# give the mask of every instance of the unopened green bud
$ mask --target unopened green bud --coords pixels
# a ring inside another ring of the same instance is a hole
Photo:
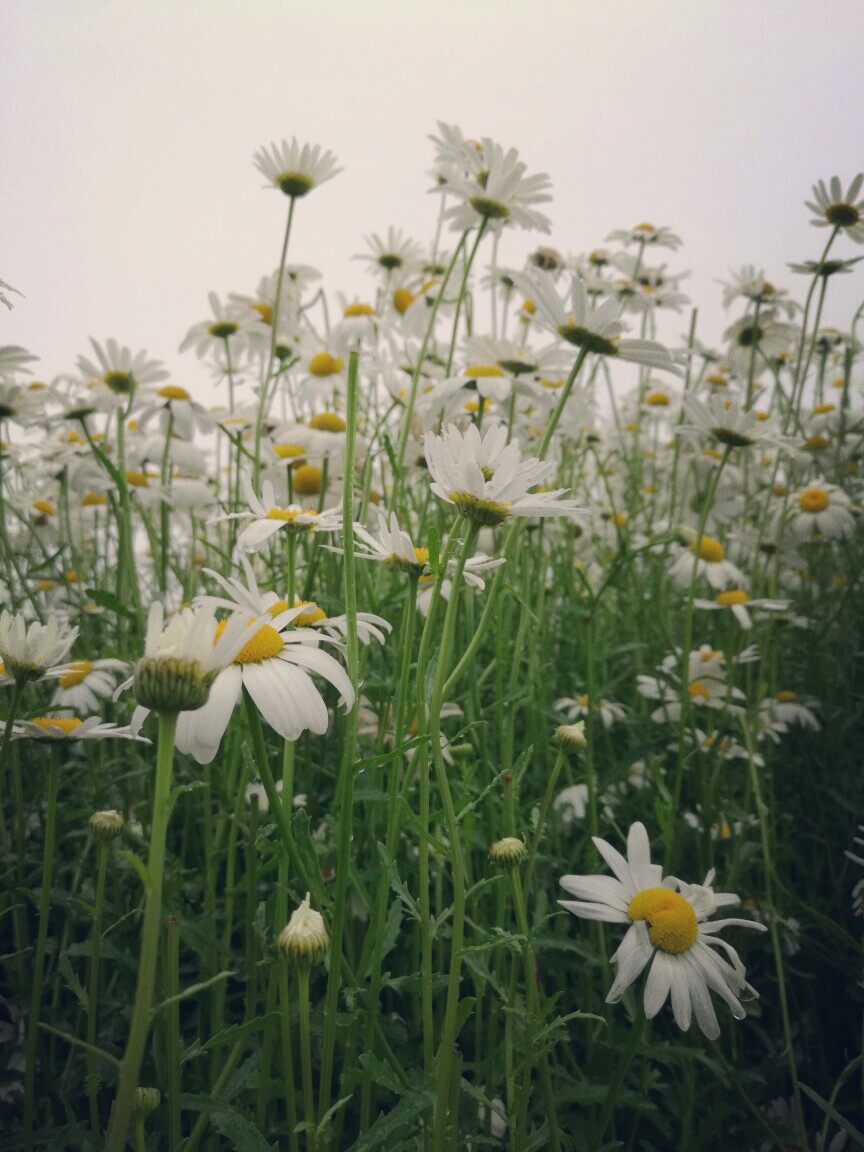
[[[489,854],[489,858],[492,862],[504,868],[513,868],[520,864],[527,856],[527,849],[523,841],[515,837],[506,837],[492,844]]]
[[[307,893],[305,900],[293,913],[289,922],[279,935],[278,946],[287,960],[301,967],[308,967],[324,959],[329,948],[329,938],[322,916],[310,907],[310,894]]]
[[[111,842],[123,831],[124,821],[122,814],[115,810],[103,810],[92,814],[89,822],[91,831],[95,838],[103,842]]]
[[[555,731],[555,741],[561,746],[569,750],[584,750],[587,746],[587,739],[585,735],[585,724],[583,720],[573,724],[559,726]]]
[[[159,1106],[161,1099],[161,1094],[158,1088],[151,1087],[138,1087],[136,1089],[133,1107],[133,1115],[136,1119],[145,1117],[155,1110]]]

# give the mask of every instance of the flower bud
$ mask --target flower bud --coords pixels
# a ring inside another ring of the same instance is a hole
[[[161,1099],[161,1094],[159,1089],[151,1087],[136,1087],[133,1108],[133,1115],[136,1119],[145,1117],[155,1110],[159,1106]]]
[[[489,854],[489,858],[492,862],[506,869],[515,867],[527,857],[527,849],[523,841],[515,837],[506,837],[492,844]]]
[[[330,941],[322,916],[310,907],[310,894],[307,893],[305,900],[293,913],[289,922],[279,935],[278,942],[279,947],[286,959],[301,967],[308,967],[317,962],[323,960],[327,953]]]
[[[102,810],[92,814],[89,821],[91,832],[97,840],[104,842],[111,842],[123,831],[124,821],[122,814],[115,810]]]
[[[568,750],[584,750],[587,746],[587,739],[585,735],[585,721],[580,721],[573,724],[560,726],[556,728],[554,736],[556,742],[562,747]]]

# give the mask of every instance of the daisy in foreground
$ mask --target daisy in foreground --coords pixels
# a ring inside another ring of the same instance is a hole
[[[734,949],[716,934],[725,927],[742,926],[765,932],[766,925],[742,919],[707,920],[719,907],[738,904],[738,896],[712,891],[713,869],[702,885],[689,885],[671,876],[663,878],[661,865],[651,863],[647,831],[640,821],[629,828],[626,860],[614,847],[595,837],[594,844],[616,876],[563,876],[560,883],[576,900],[558,902],[579,917],[630,925],[612,960],[618,971],[606,1003],[618,1003],[626,989],[648,968],[644,997],[645,1017],[653,1019],[670,996],[675,1021],[683,1031],[688,1031],[693,1013],[702,1032],[710,1039],[718,1039],[720,1030],[708,989],[713,990],[726,1002],[736,1020],[747,1015],[739,1002],[742,995],[759,996],[746,981],[744,966]]]

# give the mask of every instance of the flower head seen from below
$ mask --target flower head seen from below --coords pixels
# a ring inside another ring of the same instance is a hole
[[[720,1028],[709,992],[714,991],[728,1006],[736,1020],[746,1015],[740,1001],[744,994],[754,999],[758,995],[746,981],[744,966],[734,949],[717,935],[724,928],[738,926],[764,931],[766,925],[732,917],[709,922],[709,917],[720,907],[739,904],[738,896],[712,890],[713,872],[709,873],[703,885],[685,883],[672,876],[664,877],[660,865],[651,863],[649,837],[643,824],[636,822],[629,828],[626,858],[613,847],[597,837],[592,840],[615,876],[564,876],[560,882],[565,891],[577,899],[559,901],[564,908],[583,918],[630,925],[612,960],[618,972],[607,997],[607,1003],[617,1003],[628,988],[648,969],[643,1001],[646,1017],[652,1020],[670,997],[675,1023],[687,1032],[694,1014],[699,1027],[710,1040],[719,1038]]]
[[[232,513],[214,519],[214,521],[241,518],[250,519],[251,523],[243,530],[237,541],[237,549],[255,553],[263,548],[273,535],[283,530],[292,534],[298,534],[318,531],[331,532],[338,530],[341,525],[341,509],[319,511],[291,503],[284,507],[277,505],[273,484],[268,480],[264,481],[260,498],[254,492],[247,477],[245,485],[246,498],[252,512]]]
[[[459,201],[445,213],[445,218],[450,219],[454,230],[465,231],[482,223],[493,228],[510,224],[520,228],[550,232],[550,223],[548,218],[531,206],[551,200],[548,190],[550,182],[546,174],[525,175],[526,165],[518,159],[518,153],[514,148],[506,151],[489,139],[483,141],[478,157],[479,169],[466,176],[455,176],[447,182],[447,191]]]
[[[295,137],[289,142],[284,140],[279,144],[271,143],[269,149],[265,147],[258,149],[253,158],[255,165],[273,187],[279,190],[292,199],[302,198],[319,185],[331,179],[341,171],[337,166],[336,157],[329,151],[323,151],[320,145],[300,145]]]
[[[144,709],[177,713],[200,708],[207,702],[211,685],[219,672],[233,661],[253,633],[255,620],[250,621],[247,615],[235,614],[227,622],[217,623],[214,605],[183,609],[166,619],[162,602],[154,601],[149,610],[144,656],[136,664],[131,682],[139,705]]]
[[[51,615],[45,624],[35,620],[28,625],[22,615],[9,613],[5,608],[0,616],[0,657],[6,674],[21,682],[35,681],[46,677],[57,678],[66,670],[61,666],[68,654],[78,634],[77,626],[70,629],[55,615]]]
[[[637,339],[620,339],[627,328],[620,320],[623,305],[612,297],[596,307],[591,304],[585,282],[576,273],[571,276],[569,300],[561,300],[553,278],[536,267],[529,272],[517,274],[513,277],[516,287],[530,299],[535,309],[535,318],[542,327],[581,351],[644,365],[654,369],[680,374],[681,370],[672,354],[661,344],[654,341]]]
[[[107,340],[104,347],[92,338],[90,342],[94,350],[95,361],[81,355],[78,359],[78,369],[88,383],[104,387],[120,401],[131,399],[137,388],[143,385],[157,383],[167,380],[169,375],[160,361],[151,360],[143,350],[133,355],[128,347],[120,346],[114,338]]]
[[[864,173],[858,173],[844,194],[840,178],[834,175],[827,184],[823,179],[813,186],[813,201],[805,201],[806,205],[814,214],[813,225],[819,227],[828,227],[841,230],[856,243],[864,243],[864,199],[858,199],[864,184]]]
[[[23,720],[16,723],[13,729],[13,737],[30,739],[46,743],[61,743],[120,738],[149,743],[147,739],[140,736],[128,726],[120,727],[112,723],[102,723],[99,717],[93,716],[83,720],[69,715],[38,717],[30,721]]]
[[[480,526],[494,526],[513,516],[543,517],[580,514],[585,512],[575,501],[558,499],[567,489],[532,492],[556,467],[532,457],[523,457],[517,441],[507,442],[507,429],[503,425],[490,427],[482,438],[476,425],[472,424],[464,434],[452,423],[441,436],[429,432],[425,438],[426,460],[432,480],[432,490],[442,499],[454,505],[462,515]]]

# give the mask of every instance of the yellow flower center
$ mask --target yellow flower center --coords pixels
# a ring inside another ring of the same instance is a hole
[[[86,507],[107,506],[107,495],[94,492],[89,492],[81,499],[82,506]]]
[[[303,465],[293,470],[293,483],[295,492],[304,496],[317,495],[320,491],[323,474],[321,469],[313,465]]]
[[[284,646],[284,639],[278,631],[268,624],[263,624],[240,651],[233,662],[240,665],[252,663],[259,663],[277,656],[282,650]],[[228,620],[223,620],[217,626],[214,642],[222,634],[227,626]]]
[[[798,698],[797,693],[791,690],[781,690],[780,692],[776,693],[775,698],[778,702],[795,702]]]
[[[578,699],[578,703],[580,707],[585,708],[589,707],[589,697],[583,693]]]
[[[694,681],[688,684],[687,690],[691,699],[702,699],[707,701],[710,697],[705,684],[699,681]]]
[[[813,413],[817,415],[830,413],[835,410],[835,405],[832,403],[821,403],[813,407]]]
[[[272,324],[272,318],[273,314],[271,306],[265,303],[256,303],[251,305],[251,309],[257,312],[265,324],[270,325]]]
[[[342,417],[335,413],[331,412],[324,412],[313,415],[309,422],[309,427],[318,430],[335,433],[340,433],[345,431],[347,426]]]
[[[81,725],[82,721],[77,718],[37,717],[32,722],[47,732],[55,728],[60,728],[67,736]]]
[[[640,223],[634,227],[633,231],[636,232],[654,233],[656,230],[655,226],[649,223]]]
[[[175,385],[166,385],[158,390],[158,395],[169,400],[190,400],[190,394],[182,387]]]
[[[315,355],[310,359],[309,366],[309,371],[311,375],[318,377],[327,377],[335,374],[342,370],[344,363],[341,358],[332,356],[329,352],[324,351]]]
[[[78,685],[88,676],[93,666],[90,661],[81,659],[71,663],[68,670],[59,677],[58,683],[61,688],[70,688]]]
[[[654,391],[649,394],[646,399],[646,404],[649,406],[662,407],[669,406],[670,402],[669,396],[664,391]]]
[[[661,887],[644,889],[632,899],[628,907],[628,915],[631,921],[642,920],[647,924],[650,943],[657,949],[676,955],[687,951],[694,945],[698,935],[698,926],[695,913],[689,902],[680,894]]]
[[[299,198],[307,195],[313,186],[313,182],[306,174],[299,172],[286,171],[278,174],[274,179],[274,183],[283,193],[292,198]]]
[[[394,291],[393,296],[393,303],[396,310],[400,315],[404,315],[415,299],[414,295],[407,289],[403,288],[399,288]]]
[[[719,593],[716,598],[716,603],[721,606],[728,606],[749,603],[750,597],[744,590],[738,589],[734,589]]]
[[[37,586],[39,590],[45,592],[53,590],[55,586],[55,582],[51,580],[43,580],[38,582]]]
[[[728,380],[725,376],[718,374],[711,374],[706,377],[706,383],[710,384],[712,387],[723,388],[728,387]]]
[[[799,505],[802,510],[808,513],[815,514],[825,511],[829,507],[830,499],[828,493],[821,489],[817,488],[811,488],[802,493],[799,497]]]
[[[279,444],[273,446],[274,453],[281,459],[293,458],[305,456],[306,451],[302,446],[296,445],[291,445]]]
[[[376,315],[374,308],[370,305],[362,302],[348,305],[345,309],[343,315],[346,318],[361,316],[372,316]]]
[[[722,562],[725,558],[725,552],[723,546],[716,540],[707,536],[703,536],[699,548],[699,558],[709,563],[717,563]],[[690,547],[695,553],[696,549],[696,541]]]
[[[503,370],[497,366],[476,365],[466,368],[465,375],[471,378],[496,377],[500,377],[504,375]]]
[[[294,508],[295,509],[287,508],[274,507],[268,509],[266,518],[272,520],[276,520],[288,522],[294,521],[300,515],[318,515],[315,511],[310,509]]]
[[[149,488],[149,479],[143,471],[137,470],[130,470],[126,472],[126,481],[130,486],[138,488]]]
[[[313,602],[299,600],[295,600],[294,608],[307,606],[312,610],[300,614],[293,620],[296,627],[309,627],[327,618],[325,612]]]
[[[418,565],[426,565],[429,561],[429,552],[428,548],[422,547],[415,547],[413,550]]]
[[[41,499],[34,502],[33,508],[47,516],[54,515],[56,510],[54,505],[50,501]]]

